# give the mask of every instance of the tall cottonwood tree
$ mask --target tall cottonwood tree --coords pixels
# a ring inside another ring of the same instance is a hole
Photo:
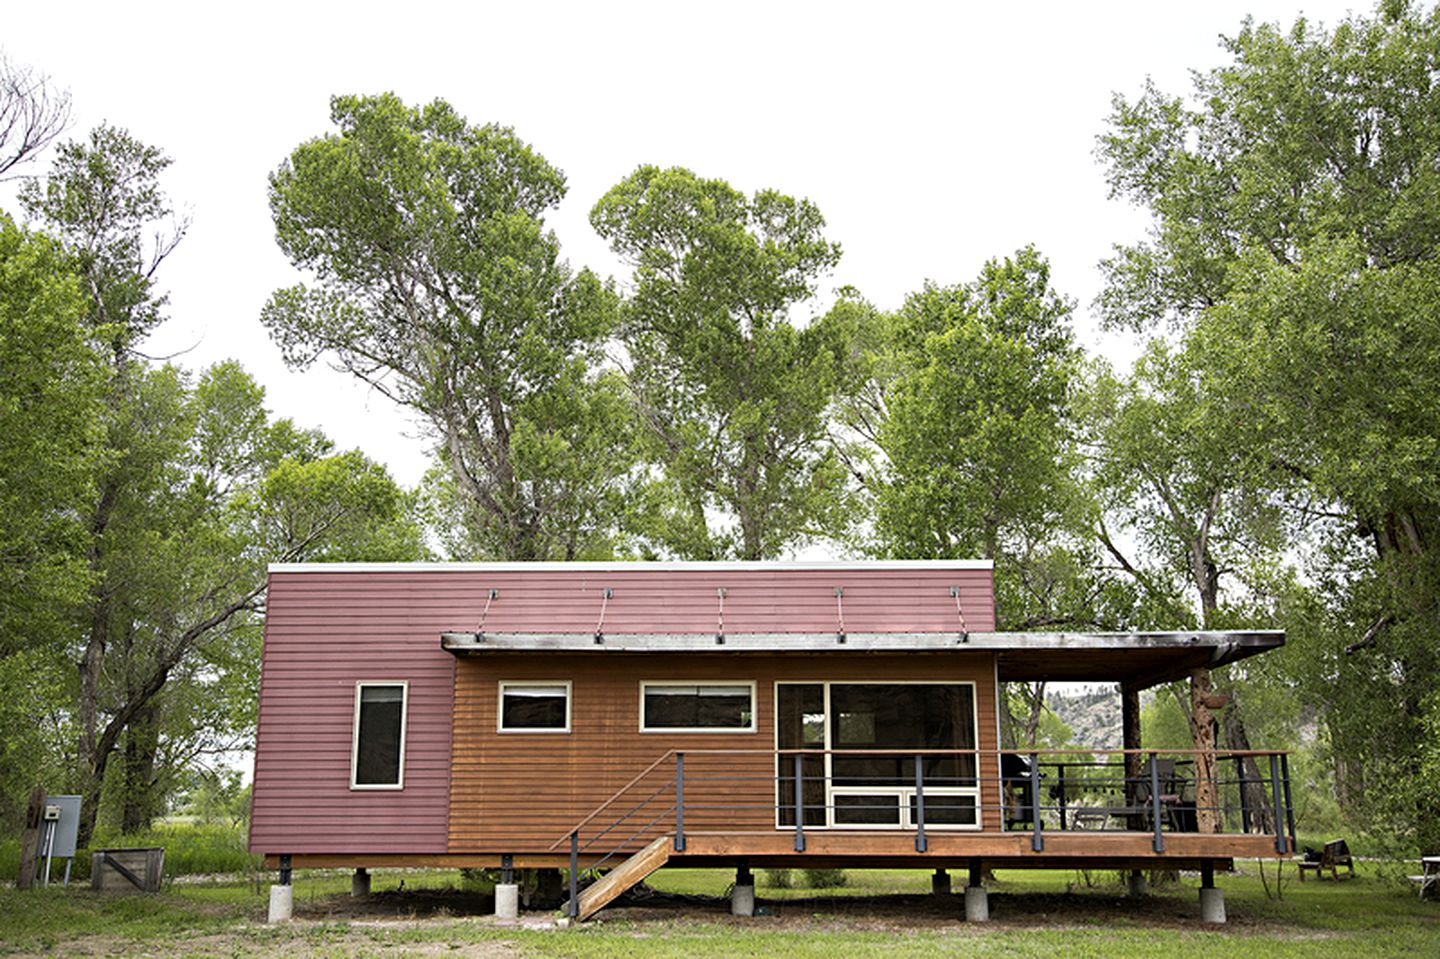
[[[1237,454],[1267,466],[1262,485],[1292,484],[1294,534],[1322,519],[1320,544],[1306,554],[1310,579],[1333,586],[1319,601],[1328,614],[1314,636],[1295,637],[1308,654],[1297,675],[1322,700],[1332,748],[1355,781],[1344,793],[1369,796],[1366,811],[1432,843],[1440,834],[1433,798],[1440,762],[1421,746],[1440,721],[1432,680],[1437,661],[1433,637],[1440,622],[1440,517],[1436,363],[1437,270],[1440,266],[1439,84],[1440,12],[1398,1],[1325,30],[1301,20],[1290,29],[1247,23],[1225,46],[1231,62],[1196,77],[1193,98],[1172,97],[1150,86],[1133,102],[1119,98],[1100,148],[1115,192],[1151,211],[1155,223],[1149,240],[1120,249],[1107,266],[1110,282],[1100,304],[1112,323],[1150,328],[1165,322],[1196,356],[1202,390],[1231,411],[1228,438]]]
[[[881,377],[871,388],[867,421],[856,428],[872,434],[881,459],[867,480],[874,501],[874,552],[894,558],[983,558],[995,560],[999,604],[1007,629],[1087,622],[1110,616],[1072,552],[1082,544],[1074,535],[1082,505],[1073,478],[1076,462],[1069,402],[1080,358],[1070,327],[1073,305],[1050,286],[1048,263],[1031,247],[1008,257],[987,262],[974,282],[945,287],[931,284],[909,297],[899,311],[884,321],[883,360],[871,366]]]
[[[505,126],[469,124],[442,100],[415,108],[389,95],[334,97],[331,116],[337,132],[302,143],[270,177],[270,206],[280,248],[312,281],[274,293],[261,317],[291,366],[303,369],[323,355],[398,403],[419,413],[431,428],[473,528],[476,551],[484,557],[520,560],[561,559],[607,551],[614,539],[632,469],[628,408],[613,377],[601,375],[604,344],[614,325],[616,296],[590,272],[569,269],[543,217],[565,195],[565,176]]]
[[[80,841],[88,841],[109,781],[126,825],[143,825],[156,808],[148,791],[158,751],[186,725],[166,722],[166,701],[183,698],[176,684],[209,681],[198,660],[244,638],[244,628],[263,600],[267,561],[318,557],[342,543],[354,551],[399,518],[401,495],[384,471],[355,454],[330,455],[324,438],[267,419],[260,388],[234,364],[220,364],[194,383],[178,368],[154,365],[138,352],[146,335],[164,317],[164,298],[156,288],[157,271],[184,231],[172,218],[159,179],[169,160],[121,129],[101,126],[86,141],[62,145],[50,177],[26,185],[21,197],[35,221],[57,239],[82,299],[75,325],[100,370],[94,409],[99,434],[80,531],[87,589],[68,612],[76,674],[65,725],[74,733],[74,785],[83,795]],[[123,748],[125,776],[108,777],[112,761]],[[421,547],[418,534],[409,536],[402,556],[415,555]]]
[[[630,362],[626,377],[660,477],[649,533],[663,551],[691,559],[771,559],[809,539],[837,533],[849,524],[846,472],[827,438],[830,411],[851,377],[847,325],[833,312],[801,325],[793,314],[814,296],[818,280],[838,261],[841,249],[823,236],[824,220],[814,204],[767,189],[748,197],[722,180],[703,178],[686,169],[642,166],[603,196],[591,211],[591,224],[632,269],[632,290],[624,305],[622,333]]]

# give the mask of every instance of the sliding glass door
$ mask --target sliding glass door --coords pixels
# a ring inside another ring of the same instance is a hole
[[[917,794],[923,795],[926,828],[980,828],[974,684],[917,682],[837,683],[776,683],[779,826],[793,826],[795,821],[795,755],[784,750],[817,750],[800,758],[804,825],[861,828],[913,828],[919,819]]]

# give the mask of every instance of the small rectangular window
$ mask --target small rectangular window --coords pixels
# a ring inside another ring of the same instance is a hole
[[[406,704],[408,683],[357,682],[352,759],[352,789],[398,789],[403,787],[403,770]]]
[[[643,683],[641,731],[752,732],[755,728],[753,683],[721,684],[693,684]]]
[[[498,730],[502,732],[570,732],[570,682],[501,682],[500,687],[500,698]]]

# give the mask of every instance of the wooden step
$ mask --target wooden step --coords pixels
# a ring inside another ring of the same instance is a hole
[[[584,921],[629,889],[666,864],[672,848],[672,837],[662,836],[635,853],[579,894],[578,920]]]

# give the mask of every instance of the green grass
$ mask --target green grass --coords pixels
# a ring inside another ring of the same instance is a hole
[[[165,847],[165,876],[178,876],[252,872],[259,868],[262,859],[247,852],[245,827],[226,823],[175,822],[157,825],[146,832],[123,834],[112,828],[99,828],[91,844],[90,849],[149,847]],[[14,882],[18,869],[20,843],[17,837],[0,841],[0,881]],[[89,850],[82,850],[75,859],[71,879],[88,880],[90,868]]]
[[[445,952],[570,957],[692,956],[899,957],[945,955],[1035,957],[1223,955],[1242,957],[1274,955],[1396,957],[1440,954],[1440,903],[1419,903],[1410,886],[1384,881],[1371,864],[1361,864],[1361,878],[1347,882],[1295,882],[1291,866],[1281,899],[1268,898],[1252,863],[1243,863],[1244,874],[1219,876],[1232,922],[1223,928],[1200,925],[1194,878],[1161,887],[1144,904],[1123,901],[1115,873],[1081,873],[1001,871],[992,889],[992,924],[964,924],[958,898],[940,907],[856,900],[855,896],[929,892],[928,871],[849,871],[849,885],[834,891],[758,889],[759,899],[774,915],[740,920],[711,905],[613,911],[579,928],[540,930],[499,926],[487,919],[444,916],[410,920],[403,904],[387,915],[339,920],[312,918],[347,909],[348,873],[297,872],[296,906],[303,920],[277,927],[263,925],[269,882],[175,882],[159,895],[100,898],[86,889],[0,890],[0,952],[249,956],[279,953],[339,956]],[[719,895],[734,878],[729,870],[667,870],[653,876],[650,885],[665,891]],[[375,893],[461,886],[457,871],[377,871],[372,886]]]

